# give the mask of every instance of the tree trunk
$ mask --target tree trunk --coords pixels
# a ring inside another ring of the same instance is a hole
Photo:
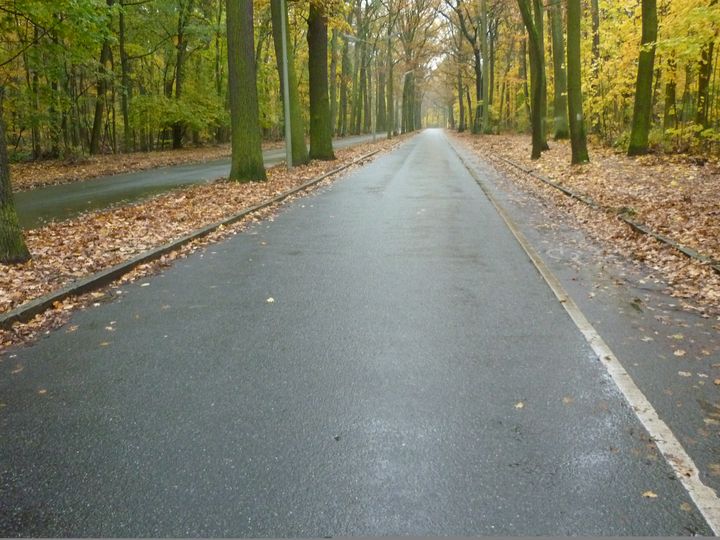
[[[329,90],[330,94],[330,116],[331,126],[334,131],[337,118],[337,60],[337,30],[333,30],[331,40],[331,51],[330,56],[331,60],[330,65],[330,71],[329,82],[330,86]]]
[[[476,134],[481,132],[482,110],[483,88],[483,80],[482,57],[480,49],[476,46],[473,51],[474,59],[476,102],[475,120],[472,125],[472,133]]]
[[[20,228],[12,194],[9,164],[4,122],[2,116],[2,103],[4,95],[4,88],[0,86],[0,263],[7,264],[21,263],[30,259],[30,254],[25,244],[21,228]]]
[[[668,79],[665,85],[665,94],[664,107],[663,126],[665,130],[677,127],[677,96],[676,67],[676,62],[674,58],[670,58],[668,61],[667,72]]]
[[[308,152],[305,139],[305,125],[301,110],[295,66],[292,60],[295,56],[290,48],[289,35],[286,40],[288,64],[288,77],[291,131],[292,165],[300,165],[308,162]],[[280,0],[271,0],[272,32],[279,76],[281,96],[284,100],[283,93],[284,84],[283,77],[283,61],[281,19],[282,15],[281,10],[285,5],[285,18],[287,22],[287,3]]]
[[[380,68],[377,78],[377,90],[376,94],[377,100],[377,105],[376,109],[377,113],[376,118],[376,131],[381,132],[385,131],[387,128],[387,120],[386,107],[385,94],[386,78],[384,69]]]
[[[352,70],[350,65],[349,40],[345,39],[344,42],[342,52],[341,81],[340,90],[340,106],[337,131],[340,137],[345,137],[347,134],[348,108],[348,93],[347,91],[348,85],[351,81]]]
[[[563,20],[561,4],[559,2],[554,4],[550,8],[550,16],[552,43],[554,82],[554,137],[556,140],[567,139],[569,135],[568,126],[568,101],[567,74],[565,64],[565,51],[563,31]]]
[[[547,149],[547,142],[545,138],[543,112],[545,108],[543,104],[545,95],[544,50],[541,39],[541,34],[538,28],[537,19],[533,15],[533,8],[530,4],[531,0],[518,0],[523,22],[527,30],[530,55],[531,92],[532,96],[531,118],[532,130],[532,159],[539,159],[543,151]],[[532,0],[534,5],[537,0]]]
[[[531,101],[531,96],[529,91],[527,62],[528,53],[527,55],[527,40],[522,38],[520,45],[520,65],[519,69],[523,87],[523,91],[525,107],[526,112],[529,122],[532,122],[532,113],[530,105]]]
[[[387,34],[387,63],[388,67],[387,84],[387,138],[391,139],[395,134],[396,127],[394,101],[395,103],[394,80],[394,62],[392,52],[392,19],[389,20]]]
[[[130,103],[132,98],[132,89],[130,75],[130,65],[126,47],[125,7],[121,4],[121,8],[119,14],[119,36],[118,34],[121,68],[121,112],[123,120],[123,141],[124,151],[129,152],[133,147],[133,136],[129,116]]]
[[[639,155],[647,153],[652,109],[652,87],[654,68],[654,63],[658,26],[657,19],[656,0],[642,0],[642,34],[641,51],[639,57],[632,127],[628,152],[629,156]]]
[[[473,111],[471,98],[470,91],[469,87],[466,87],[465,90],[467,101],[467,109],[469,117],[469,125],[474,125]]]
[[[335,160],[332,144],[332,127],[330,123],[330,114],[328,97],[327,32],[327,22],[325,13],[321,11],[322,7],[311,1],[309,13],[307,38],[309,53],[310,134],[310,159]]]
[[[464,132],[466,128],[465,119],[465,110],[463,96],[463,88],[462,71],[462,67],[459,65],[457,69],[457,88],[459,108],[459,115],[458,132],[460,133]]]
[[[593,73],[597,73],[599,67],[600,57],[600,19],[599,0],[591,0],[591,19],[593,40],[592,43],[593,69]]]
[[[487,0],[480,0],[480,39],[482,58],[482,110],[481,131],[486,134],[491,132],[489,111],[490,105],[490,66],[488,38],[488,23]]]
[[[187,5],[180,5],[180,12],[178,16],[175,80],[175,100],[179,102],[182,96],[184,78],[184,71],[187,48],[187,43],[185,37],[185,31],[188,20],[194,8],[194,0],[188,0]],[[180,122],[175,122],[172,129],[173,149],[181,149],[183,144],[184,125]]]
[[[702,50],[698,76],[698,89],[697,102],[696,123],[704,128],[709,128],[709,117],[710,101],[709,96],[710,82],[712,74],[713,62],[714,41],[710,41]]]
[[[228,74],[231,117],[231,131],[232,151],[230,179],[237,181],[251,181],[266,180],[266,175],[263,162],[256,81],[256,71],[254,49],[253,0],[227,0],[226,10],[228,49]]]
[[[107,64],[110,60],[111,51],[109,39],[106,38],[103,42],[101,50],[96,88],[97,94],[90,143],[90,154],[97,154],[100,150],[100,145],[103,129],[103,121],[105,110],[105,105],[109,74],[106,68]],[[107,0],[107,5],[110,9],[114,4],[114,0]]]
[[[572,164],[587,163],[589,159],[586,140],[586,131],[583,110],[581,63],[581,7],[580,0],[567,0],[567,41],[568,97],[568,104],[570,116],[570,130],[572,154]]]

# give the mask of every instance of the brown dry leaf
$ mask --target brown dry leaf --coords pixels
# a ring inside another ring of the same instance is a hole
[[[717,210],[720,206],[720,192],[717,188],[718,166],[701,166],[682,156],[654,155],[644,159],[635,159],[609,148],[591,144],[592,163],[579,167],[571,165],[569,143],[557,141],[536,161],[530,161],[529,135],[509,135],[475,136],[467,134],[452,135],[497,169],[505,177],[499,181],[510,183],[546,203],[553,218],[566,221],[571,225],[582,228],[591,238],[602,243],[608,253],[641,262],[652,269],[668,283],[673,296],[696,303],[699,313],[717,313],[720,305],[720,276],[703,263],[692,261],[678,252],[646,236],[638,235],[616,218],[615,212],[599,212],[566,197],[557,190],[522,172],[505,160],[509,160],[526,170],[531,170],[584,196],[611,210],[631,209],[635,220],[643,223],[651,229],[716,260],[720,260],[720,222]]]
[[[517,403],[516,402],[515,407],[517,409],[523,409],[525,405],[524,404],[522,401]]]
[[[643,497],[648,498],[654,499],[658,497],[658,495],[654,492],[650,490],[648,490],[642,494]]]
[[[677,357],[681,357],[685,356],[686,352],[686,351],[682,349],[677,349],[679,350],[675,350],[673,354]]]

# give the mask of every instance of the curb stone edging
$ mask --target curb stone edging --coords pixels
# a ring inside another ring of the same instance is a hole
[[[55,302],[61,301],[71,296],[78,296],[107,285],[142,264],[156,260],[166,254],[176,250],[193,241],[204,237],[224,226],[232,224],[259,210],[263,209],[279,202],[357,164],[361,163],[379,153],[383,149],[379,149],[362,156],[345,165],[332,170],[291,189],[264,201],[257,205],[244,209],[230,217],[195,230],[180,238],[145,252],[139,254],[125,261],[84,278],[75,281],[53,292],[25,303],[8,312],[0,315],[0,329],[9,329],[16,323],[27,322],[37,315],[52,307]]]
[[[649,236],[666,245],[678,251],[687,257],[706,265],[716,273],[720,275],[720,261],[716,260],[693,249],[683,245],[664,235],[655,232],[647,226],[628,217],[627,212],[615,212],[619,220],[631,227],[635,232]],[[601,206],[592,199],[586,196],[577,193],[549,179],[544,176],[509,159],[501,156],[495,156],[500,160],[518,169],[529,176],[534,178],[560,191],[567,196],[579,201],[596,210],[603,211],[607,213],[614,213],[611,209]]]

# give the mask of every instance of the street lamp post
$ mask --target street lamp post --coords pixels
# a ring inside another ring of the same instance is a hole
[[[291,130],[290,103],[288,73],[287,36],[287,22],[286,18],[287,10],[286,0],[280,0],[281,22],[281,31],[283,86],[283,93],[285,125],[285,137],[286,159],[286,165],[288,170],[292,168],[292,149]]]

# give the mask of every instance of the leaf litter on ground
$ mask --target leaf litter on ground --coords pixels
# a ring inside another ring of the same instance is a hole
[[[648,236],[638,234],[616,217],[622,210],[654,231],[716,260],[720,260],[720,177],[720,160],[695,160],[675,155],[653,155],[631,158],[612,149],[590,144],[590,164],[572,166],[570,146],[568,141],[550,141],[550,149],[538,160],[530,160],[531,141],[528,135],[490,135],[476,136],[464,133],[453,135],[524,192],[529,192],[567,215],[591,238],[599,242],[606,252],[640,264],[665,282],[671,295],[683,300],[683,306],[707,315],[720,315],[720,276],[705,264],[688,258],[672,248]],[[502,159],[510,160],[592,200],[616,213],[599,211],[566,196],[559,191],[520,171]]]

